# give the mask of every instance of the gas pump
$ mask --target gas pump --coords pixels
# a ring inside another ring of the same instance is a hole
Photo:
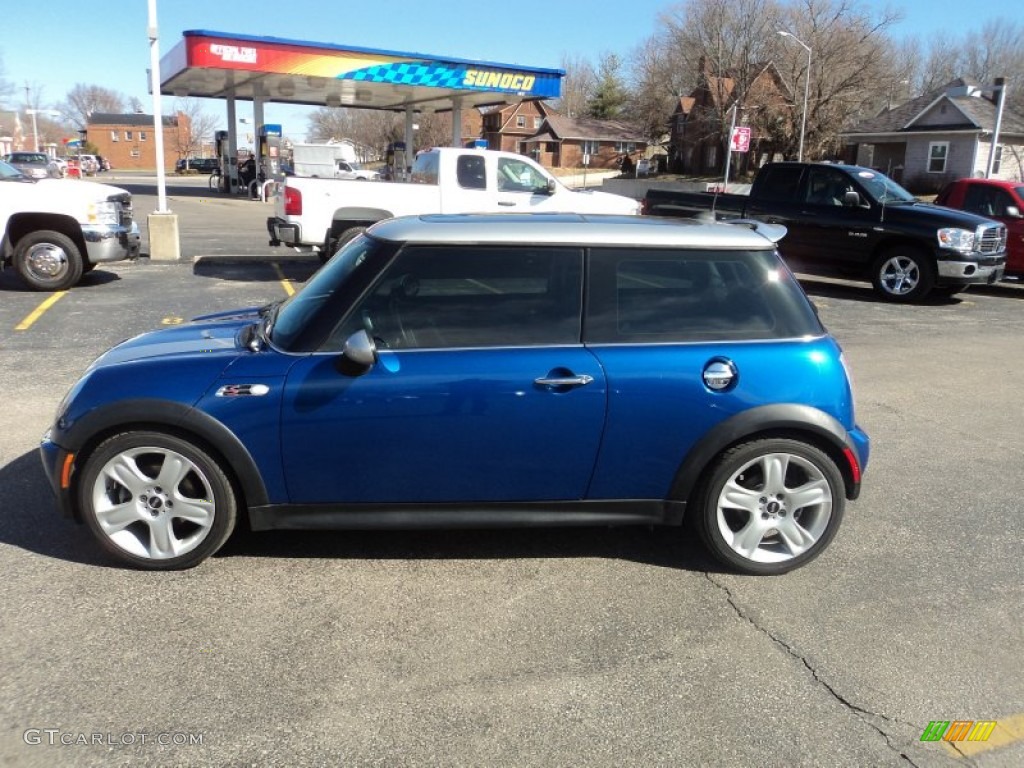
[[[404,142],[397,141],[389,144],[386,151],[385,161],[386,165],[385,180],[402,181],[407,180],[406,146]]]
[[[256,142],[256,148],[258,171],[262,180],[273,180],[280,181],[283,177],[281,162],[282,129],[280,124],[265,124],[258,127]]]
[[[219,191],[228,192],[237,185],[237,165],[230,155],[229,146],[229,135],[227,130],[215,131],[215,148],[220,170],[220,182]]]

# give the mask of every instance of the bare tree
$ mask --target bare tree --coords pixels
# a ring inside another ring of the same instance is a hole
[[[586,58],[579,56],[562,56],[561,67],[566,73],[562,80],[560,98],[551,102],[554,110],[570,118],[582,117],[586,112],[587,103],[596,85],[597,77],[594,67]]]
[[[837,155],[842,149],[838,136],[840,130],[877,112],[879,91],[891,83],[892,45],[887,32],[901,17],[888,9],[875,14],[854,0],[799,0],[794,4],[785,7],[781,20],[787,29],[812,49],[811,70],[807,73],[807,52],[787,38],[774,37],[783,73],[794,87],[794,93],[802,93],[806,77],[811,77],[806,123],[805,156],[817,158]],[[792,123],[796,126],[803,108],[801,99],[795,99]]]
[[[3,63],[2,53],[0,56],[0,109],[11,105],[15,88],[13,83],[5,77],[6,72]]]
[[[218,119],[204,112],[202,103],[198,99],[190,97],[175,98],[173,112],[183,114],[187,119],[187,129],[180,126],[173,136],[174,148],[179,158],[188,158],[196,156],[201,150],[205,141],[210,141],[219,123]]]
[[[307,138],[314,142],[325,142],[333,140],[350,139],[355,143],[371,149],[375,156],[381,157],[385,154],[388,144],[400,140],[404,130],[400,116],[392,112],[379,110],[323,107],[310,114]]]
[[[80,129],[86,128],[90,116],[94,113],[123,113],[125,109],[126,99],[124,95],[116,91],[95,85],[77,84],[68,93],[65,101],[56,106],[65,119]]]

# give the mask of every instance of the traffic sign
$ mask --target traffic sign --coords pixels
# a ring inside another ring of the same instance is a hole
[[[745,153],[749,151],[750,139],[751,131],[749,127],[741,126],[733,128],[731,137],[730,146],[731,151],[736,152]]]

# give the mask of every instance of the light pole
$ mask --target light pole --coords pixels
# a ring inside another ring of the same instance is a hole
[[[777,33],[782,36],[791,38],[807,51],[807,71],[805,81],[805,87],[799,145],[798,161],[802,162],[807,111],[811,65],[812,49],[801,40],[791,33],[780,29]]]
[[[32,122],[34,141],[34,150],[38,153],[40,150],[36,115],[41,114],[55,116],[60,114],[57,110],[37,109],[27,109],[24,111],[32,117]]]

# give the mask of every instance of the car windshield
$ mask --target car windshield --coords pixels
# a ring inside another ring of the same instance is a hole
[[[17,169],[5,162],[0,161],[0,180],[24,180],[28,178]]]
[[[307,282],[301,290],[281,304],[276,313],[270,315],[267,319],[267,337],[279,348],[290,349],[308,321],[338,290],[366,259],[379,242],[363,234],[350,241]]]
[[[898,184],[882,174],[865,169],[861,169],[855,172],[857,179],[874,201],[888,205],[896,203],[912,203],[918,201],[913,195]]]

